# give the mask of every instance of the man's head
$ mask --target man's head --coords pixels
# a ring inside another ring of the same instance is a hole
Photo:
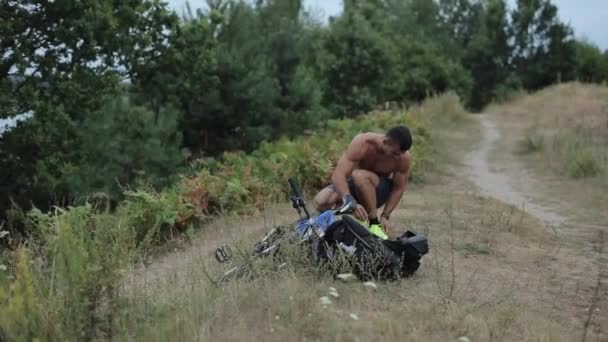
[[[403,153],[409,150],[412,144],[412,137],[410,132],[408,128],[404,126],[395,126],[388,130],[383,141],[383,149],[384,153],[389,155],[398,156]]]

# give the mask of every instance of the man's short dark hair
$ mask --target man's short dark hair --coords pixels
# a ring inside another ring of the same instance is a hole
[[[412,144],[412,137],[410,131],[407,127],[400,125],[401,126],[396,126],[389,129],[386,134],[386,137],[399,144],[401,151],[408,151]]]

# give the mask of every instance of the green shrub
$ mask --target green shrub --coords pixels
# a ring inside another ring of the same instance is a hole
[[[518,76],[514,75],[510,75],[503,83],[498,84],[492,92],[493,102],[500,104],[510,102],[527,94],[524,88],[521,80]]]
[[[570,164],[569,169],[569,175],[574,178],[584,178],[596,176],[600,173],[601,169],[599,162],[595,158],[592,152],[588,149],[582,149],[577,151],[576,151],[573,159]]]
[[[524,155],[533,153],[538,152],[542,150],[544,146],[544,137],[536,133],[531,133],[525,135],[519,142],[517,152]]]
[[[30,260],[25,251],[21,252],[14,275],[14,280],[6,279],[0,282],[0,298],[8,289],[10,301],[0,301],[0,325],[6,334],[16,339],[30,340],[36,337],[42,337],[60,340],[91,340],[99,334],[99,329],[112,327],[111,314],[115,307],[115,291],[124,271],[132,262],[137,254],[135,232],[130,218],[114,214],[97,212],[90,204],[63,209],[57,208],[52,212],[46,214],[34,209],[28,215],[31,223],[36,225],[43,237],[43,242],[38,246],[28,246],[35,254],[36,263],[21,260]],[[21,320],[22,316],[27,318],[27,327]],[[36,265],[37,272],[32,272],[31,265]]]
[[[7,280],[0,276],[0,340],[7,341],[11,340],[16,341],[22,341],[41,340],[45,335],[45,331],[48,326],[45,327],[43,309],[40,305],[40,299],[35,292],[33,276],[30,263],[31,259],[27,250],[21,247],[16,254],[16,264],[15,279],[8,285]]]
[[[606,141],[600,141],[603,139],[588,129],[582,127],[578,127],[573,129],[563,130],[559,132],[554,136],[549,153],[552,160],[556,160],[562,172],[563,173],[573,178],[587,178],[597,176],[606,170],[607,164],[601,162],[602,156],[607,157],[606,152]]]
[[[422,106],[413,110],[417,111],[422,116],[429,119],[432,122],[433,126],[443,126],[463,121],[467,119],[467,111],[463,106],[459,95],[453,92],[449,92],[438,96],[434,96],[427,99]]]
[[[260,148],[248,155],[241,152],[224,153],[221,163],[213,163],[212,169],[204,168],[193,177],[185,178],[182,183],[182,195],[192,207],[197,208],[197,216],[204,217],[224,212],[250,213],[263,208],[265,204],[284,198],[283,192],[288,178],[292,177],[298,180],[305,191],[315,191],[328,184],[331,176],[333,165],[356,134],[367,131],[383,132],[392,125],[405,124],[413,131],[414,145],[412,149],[413,163],[413,180],[419,180],[432,161],[433,152],[430,133],[427,127],[422,122],[423,118],[406,113],[374,112],[356,119],[329,120],[323,128],[312,134],[291,140],[282,139],[272,143],[263,143]]]
[[[180,223],[189,208],[187,204],[181,200],[179,189],[175,186],[158,193],[153,189],[142,189],[125,192],[125,199],[117,209],[115,215],[124,219],[133,230],[134,234],[135,242],[140,248],[146,248],[157,242],[161,232],[169,232]]]
[[[492,253],[492,248],[485,244],[469,242],[457,242],[454,247],[456,251],[463,251],[467,255],[488,255]]]
[[[179,148],[182,140],[178,128],[179,113],[171,108],[163,108],[156,112],[132,104],[126,96],[119,97],[107,100],[99,111],[86,117],[79,128],[80,141],[79,148],[82,157],[62,165],[63,177],[71,193],[81,197],[85,194],[90,194],[102,192],[109,195],[114,200],[120,200],[123,186],[136,184],[137,180],[145,180],[159,187],[168,186],[176,181],[176,175],[182,167],[184,158]]]

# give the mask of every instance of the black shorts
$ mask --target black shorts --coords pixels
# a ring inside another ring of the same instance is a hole
[[[393,180],[385,177],[380,179],[378,185],[376,188],[376,194],[377,208],[381,207],[385,204],[389,197],[393,189]],[[349,190],[351,194],[355,199],[359,203],[361,203],[353,180],[349,177],[348,182]],[[329,186],[332,190],[336,191],[336,187],[333,183]]]

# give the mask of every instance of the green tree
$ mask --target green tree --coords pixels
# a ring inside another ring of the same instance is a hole
[[[485,4],[483,13],[479,19],[478,29],[467,46],[463,62],[466,68],[471,71],[474,82],[470,104],[472,108],[479,110],[493,99],[496,87],[504,83],[511,74],[510,58],[513,52],[509,42],[510,38],[507,6],[504,0],[489,0]]]
[[[386,16],[390,14],[389,5],[386,0],[345,0],[343,3],[343,10],[344,16],[355,14],[355,13],[371,25],[374,30],[384,32],[386,25]]]
[[[445,56],[441,50],[430,43],[411,40],[404,40],[397,42],[399,61],[395,71],[399,76],[397,93],[394,99],[402,102],[415,101],[421,101],[429,95],[442,93],[450,90],[454,91],[463,99],[468,99],[471,93],[472,81],[470,73],[460,63]]]
[[[398,0],[385,0],[385,4],[386,10],[381,14],[382,16],[378,19],[383,21],[388,34],[395,40],[412,39],[419,41],[423,41],[440,46],[444,45],[448,40],[440,21],[440,9],[437,2],[424,0],[410,0],[406,1]]]
[[[602,53],[600,49],[592,43],[584,41],[576,41],[576,59],[577,63],[576,74],[577,79],[584,82],[597,82],[608,81],[608,54]]]
[[[307,40],[300,18],[302,1],[291,0],[287,1],[256,1],[254,5],[239,1],[208,1],[208,10],[188,14],[169,39],[169,50],[154,63],[142,67],[134,81],[138,93],[146,100],[153,94],[154,109],[167,102],[174,103],[184,114],[181,119],[180,128],[184,135],[184,145],[196,154],[218,154],[226,150],[242,149],[251,150],[261,141],[273,139],[281,135],[294,135],[319,121],[324,112],[320,107],[321,94],[310,68],[303,64]]]
[[[178,112],[170,108],[163,108],[156,113],[144,107],[131,105],[127,96],[120,95],[106,101],[100,109],[85,118],[78,131],[80,145],[78,149],[80,156],[77,161],[64,164],[61,170],[71,194],[91,194],[102,191],[115,199],[120,198],[124,186],[134,183],[138,180],[145,181],[157,187],[170,186],[176,179],[179,170],[183,170],[183,156],[180,150],[181,136],[178,130]]]
[[[279,92],[276,104],[280,113],[280,119],[274,127],[273,138],[283,134],[292,136],[310,127],[315,125],[327,116],[321,105],[321,91],[317,85],[319,83],[314,74],[313,69],[305,64],[306,57],[313,42],[314,36],[306,34],[307,27],[302,19],[302,0],[271,0],[258,7],[261,30],[259,36],[261,40],[259,44],[266,47],[266,52],[272,60],[272,66],[273,76],[279,87]]]
[[[65,163],[76,163],[80,155],[78,130],[84,119],[101,106],[103,97],[115,94],[121,79],[128,76],[131,65],[146,64],[146,59],[154,58],[164,49],[166,37],[176,19],[160,0],[135,0],[127,2],[112,0],[55,1],[35,0],[1,1],[0,6],[1,19],[0,24],[0,103],[3,107],[2,117],[10,117],[19,113],[32,111],[34,116],[9,132],[5,132],[0,140],[0,190],[3,194],[0,203],[1,213],[9,206],[11,198],[26,208],[32,203],[42,208],[71,197],[62,172]]]
[[[439,0],[437,9],[438,13],[438,17],[437,21],[439,26],[437,30],[441,30],[441,44],[453,57],[462,58],[474,36],[478,33],[481,17],[484,11],[484,1],[456,0]]]
[[[350,11],[330,25],[330,30],[324,39],[324,56],[322,74],[326,79],[326,85],[324,102],[335,114],[353,116],[367,111],[380,102],[389,99],[394,92],[396,86],[393,81],[395,77],[396,55],[391,43],[387,38],[373,28],[368,21],[355,11]]]
[[[558,81],[565,81],[573,79],[576,65],[575,56],[575,47],[572,29],[567,25],[559,21],[557,14],[559,9],[548,0],[517,0],[517,7],[512,13],[512,23],[511,27],[514,43],[513,62],[517,73],[526,88],[531,90],[538,89]]]

